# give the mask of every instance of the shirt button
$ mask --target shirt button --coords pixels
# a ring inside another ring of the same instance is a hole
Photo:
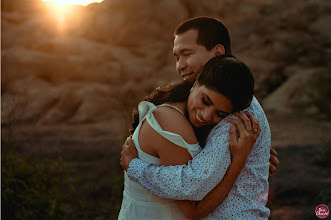
[[[207,170],[204,170],[203,173],[206,174],[207,174]]]

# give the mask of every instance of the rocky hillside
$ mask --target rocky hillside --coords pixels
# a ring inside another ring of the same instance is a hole
[[[38,0],[2,0],[1,5],[1,71],[2,123],[31,123],[35,124],[78,123],[105,121],[118,117],[128,118],[133,107],[144,95],[155,87],[179,78],[175,72],[172,50],[173,31],[180,22],[194,16],[206,15],[219,18],[228,26],[233,42],[233,53],[248,64],[254,72],[256,83],[256,95],[262,102],[266,110],[303,113],[330,119],[329,84],[330,80],[331,40],[331,2],[327,0],[295,0],[291,1],[281,0],[274,1],[254,0],[228,0],[224,1],[212,0],[202,2],[197,0],[138,0],[106,0],[86,6],[72,6],[67,8],[67,16],[61,20],[61,14],[54,15],[46,4]]]

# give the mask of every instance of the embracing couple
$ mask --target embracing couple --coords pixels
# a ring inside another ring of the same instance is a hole
[[[122,148],[121,165],[126,170],[122,205],[118,219],[141,219],[145,220],[158,219],[172,220],[183,219],[268,219],[270,211],[266,206],[268,198],[268,177],[275,172],[278,164],[276,153],[271,147],[271,137],[269,125],[263,110],[254,95],[254,78],[249,68],[242,62],[231,55],[231,43],[228,30],[219,20],[209,17],[197,17],[183,22],[176,28],[173,51],[177,71],[184,80],[155,90],[142,101],[134,113],[133,136],[126,141]]]

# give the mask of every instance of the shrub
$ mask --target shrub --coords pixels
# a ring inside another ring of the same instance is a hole
[[[65,202],[73,188],[70,182],[70,178],[69,173],[60,159],[54,162],[37,162],[28,157],[22,159],[9,153],[7,154],[2,154],[2,182],[1,191],[2,189],[1,199],[2,219],[20,220],[49,219],[65,219],[65,217],[69,211],[70,206]]]
[[[311,103],[310,104],[317,107],[319,111],[320,112],[318,113],[322,115],[321,119],[323,116],[329,120],[331,119],[331,104],[329,100],[331,95],[331,91],[329,83],[330,83],[331,77],[330,73],[327,71],[320,71],[322,72],[317,72],[314,76],[311,83],[312,83],[312,89],[311,87],[309,91],[308,89],[308,95],[309,95],[311,99]]]
[[[309,80],[301,85],[301,86],[297,91],[296,96],[291,97],[294,100],[292,105],[296,110],[297,112],[302,114],[308,116],[321,120],[331,120],[331,102],[328,100],[331,95],[331,90],[329,84],[331,77],[328,70],[324,69],[319,71],[314,72],[312,76],[309,77]]]
[[[327,142],[326,140],[321,151],[317,157],[316,155],[313,159],[313,163],[316,165],[323,167],[331,167],[330,160],[331,162],[331,143],[329,139]]]

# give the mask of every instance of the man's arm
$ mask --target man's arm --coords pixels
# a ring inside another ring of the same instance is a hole
[[[188,219],[202,219],[215,209],[218,205],[222,203],[227,196],[231,189],[233,184],[239,175],[244,166],[258,136],[262,128],[257,124],[257,130],[251,131],[247,131],[243,125],[238,121],[231,119],[231,122],[235,124],[238,129],[239,137],[237,138],[234,127],[231,125],[230,134],[230,146],[232,161],[224,177],[219,184],[200,201],[198,202],[191,201],[177,200],[176,202],[183,213]],[[254,119],[251,114],[248,114],[252,122]],[[248,143],[245,145],[241,144],[242,139],[246,139],[242,141]]]
[[[138,158],[138,154],[136,150],[135,146],[131,138],[132,138],[132,134],[130,137],[128,137],[126,141],[122,147],[121,157],[121,164],[124,169],[127,170],[130,163],[133,159]],[[277,168],[275,168],[279,165],[279,161],[277,157],[277,152],[271,146],[270,151],[269,170],[269,178],[277,172]],[[122,161],[123,158],[125,161],[126,162]],[[136,162],[139,164],[140,164],[140,162]]]
[[[200,200],[220,182],[231,162],[231,157],[229,147],[229,121],[223,120],[222,124],[212,131],[211,135],[213,136],[202,151],[186,165],[168,166],[155,166],[157,165],[147,163],[138,159],[135,159],[131,161],[127,170],[127,173],[130,178],[139,182],[146,188],[158,195],[166,198],[180,200]],[[122,154],[126,152],[122,150]],[[128,145],[122,146],[127,147]]]
[[[219,139],[224,141],[224,135],[228,134],[227,127],[225,132],[215,140],[208,143],[204,150],[193,160],[188,163],[188,166],[179,166],[159,167],[142,161],[138,159],[131,160],[137,157],[137,154],[133,142],[129,139],[123,146],[121,161],[122,166],[127,170],[130,162],[130,166],[128,173],[132,179],[138,181],[147,188],[160,196],[172,199],[182,199],[199,200],[207,194],[223,177],[227,167],[220,166],[219,162],[230,164],[230,157],[225,157],[219,156],[215,159],[215,155],[229,154],[224,147],[221,149],[217,147],[223,144],[217,140]],[[215,134],[220,133],[219,128],[212,132]],[[232,186],[234,181],[232,176],[229,180]],[[219,142],[216,146],[213,146],[213,142]],[[214,158],[218,163],[211,162]],[[226,175],[223,180],[224,181],[228,180]],[[223,122],[223,126],[226,126],[226,122]],[[214,179],[213,174],[218,178]],[[199,191],[200,187],[204,188],[200,191]],[[189,184],[194,182],[196,184]],[[206,166],[207,164],[211,166]]]
[[[180,166],[158,167],[136,159],[131,162],[130,165],[125,166],[122,164],[129,164],[129,162],[125,161],[121,163],[125,169],[129,166],[128,173],[129,177],[140,182],[144,186],[160,196],[172,199],[177,199],[200,200],[221,181],[231,162],[231,157],[229,149],[229,123],[225,120],[220,123],[216,129],[212,131],[211,137],[203,151],[186,165]],[[255,141],[258,136],[250,135],[245,129],[247,139],[250,138],[250,142],[241,138],[239,142],[240,145],[253,147]],[[229,186],[227,190],[229,191],[239,173],[239,171],[233,179],[233,176],[225,177],[223,181],[227,181]],[[248,124],[251,128],[251,122],[245,115],[241,115],[245,118],[245,124]],[[123,157],[123,153],[130,146],[125,144],[122,153],[123,161],[128,157]],[[258,125],[257,123],[253,125],[254,131]],[[242,125],[241,122],[237,121]],[[253,134],[252,128],[251,133]],[[134,165],[136,162],[137,166]]]

